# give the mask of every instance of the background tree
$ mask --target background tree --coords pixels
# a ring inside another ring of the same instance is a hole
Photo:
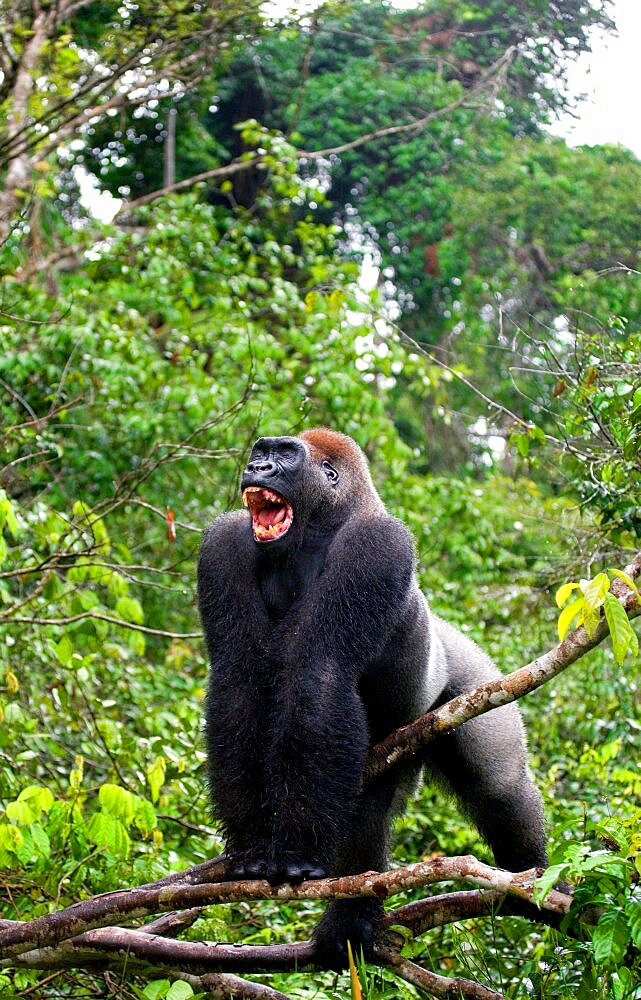
[[[15,214],[31,194],[50,194],[43,181],[33,186],[38,175],[48,175],[51,164],[48,159],[63,148],[63,158],[70,154],[64,143],[80,133],[90,143],[95,122],[109,115],[113,120],[123,108],[142,112],[164,95],[186,93],[207,75],[207,66],[225,59],[232,46],[258,28],[257,5],[250,2],[198,4],[175,2],[121,4],[105,0],[64,0],[58,3],[20,2],[5,3],[2,42],[0,102],[0,169],[5,168],[0,218],[5,235]]]

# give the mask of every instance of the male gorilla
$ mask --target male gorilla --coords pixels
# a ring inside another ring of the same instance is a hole
[[[423,757],[399,764],[363,789],[361,780],[368,749],[398,727],[463,692],[498,676],[498,670],[472,641],[431,613],[414,577],[414,547],[406,527],[388,514],[373,485],[364,454],[350,437],[320,427],[293,437],[260,438],[254,446],[240,483],[245,510],[221,515],[205,532],[199,567],[199,603],[211,664],[206,733],[211,790],[216,812],[223,824],[236,878],[267,878],[271,884],[386,868],[389,819],[402,807],[424,765],[456,794],[491,846],[498,866],[514,871],[547,864],[541,802],[527,767],[524,731],[517,707],[509,704],[469,722],[430,745]],[[371,953],[373,923],[381,911],[378,901],[357,899],[332,902],[314,933],[319,959],[338,968],[346,963],[346,941]]]

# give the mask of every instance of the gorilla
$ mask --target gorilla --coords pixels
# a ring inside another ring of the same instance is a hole
[[[253,448],[240,483],[245,510],[220,515],[204,533],[198,573],[199,606],[211,665],[205,727],[210,787],[215,811],[224,828],[234,878],[266,878],[272,885],[386,868],[390,821],[416,786],[422,768],[453,792],[491,847],[497,865],[513,872],[547,864],[541,800],[528,770],[524,730],[518,708],[512,703],[468,722],[363,787],[362,775],[369,748],[419,715],[500,674],[487,656],[468,638],[432,613],[416,581],[413,541],[402,523],[388,514],[374,486],[364,454],[352,438],[322,427],[293,436],[259,438]],[[334,969],[346,966],[348,941],[371,956],[374,923],[381,913],[380,902],[368,898],[331,902],[314,933],[319,962]]]

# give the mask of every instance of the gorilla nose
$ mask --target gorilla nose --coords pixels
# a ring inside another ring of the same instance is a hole
[[[267,459],[263,459],[261,460],[251,461],[246,465],[246,474],[257,474],[265,476],[269,476],[273,475],[278,471],[278,467],[276,463]]]

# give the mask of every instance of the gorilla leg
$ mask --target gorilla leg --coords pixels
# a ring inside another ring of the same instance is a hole
[[[383,871],[387,869],[389,828],[392,816],[402,808],[408,795],[415,787],[420,768],[411,763],[395,768],[393,772],[379,779],[361,795],[357,803],[352,831],[342,851],[336,867],[336,874],[356,874],[370,870]],[[336,900],[328,906],[313,935],[319,962],[331,968],[340,969],[348,967],[347,943],[348,939],[356,956],[362,951],[366,959],[372,959],[374,924],[384,913],[382,905],[377,899],[365,898]]]
[[[335,862],[353,826],[360,781],[368,744],[367,721],[362,703],[350,673],[331,660],[320,664],[317,672],[309,667],[307,677],[299,671],[279,688],[269,730],[270,740],[265,749],[265,772],[268,777],[263,792],[271,823],[266,877],[273,884],[299,881],[309,877],[318,878],[339,870]]]
[[[515,705],[506,705],[468,722],[453,732],[437,740],[427,751],[428,763],[437,777],[441,776],[460,800],[466,812],[476,824],[492,849],[497,866],[514,872],[547,865],[543,812],[541,799],[528,770],[524,734],[520,714]]]

